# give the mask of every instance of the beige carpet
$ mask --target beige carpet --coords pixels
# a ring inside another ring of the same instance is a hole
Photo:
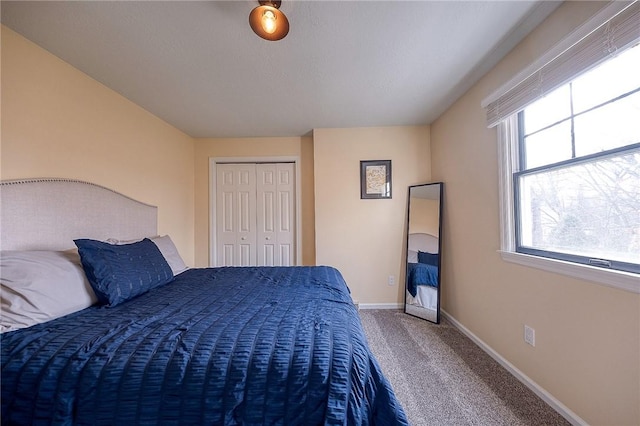
[[[566,420],[459,331],[444,319],[439,326],[395,310],[361,310],[360,315],[370,345],[385,374],[390,381],[396,394],[413,426],[428,425],[569,425]]]

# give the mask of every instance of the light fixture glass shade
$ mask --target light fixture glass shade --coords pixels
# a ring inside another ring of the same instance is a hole
[[[277,1],[261,1],[259,6],[253,9],[249,16],[249,22],[252,29],[259,37],[271,41],[275,41],[280,40],[288,34],[289,30],[289,23],[287,17],[278,8],[281,2]]]

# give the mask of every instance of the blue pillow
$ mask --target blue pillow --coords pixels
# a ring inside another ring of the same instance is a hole
[[[437,267],[438,265],[438,261],[439,255],[425,252],[418,251],[418,262],[424,264],[432,265]]]
[[[150,240],[146,238],[133,244],[115,245],[95,240],[83,239],[74,240],[79,252],[83,268],[90,284],[96,295],[100,304],[114,306],[173,280],[173,274],[171,269],[158,247]]]

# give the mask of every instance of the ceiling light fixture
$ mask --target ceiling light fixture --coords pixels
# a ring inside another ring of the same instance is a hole
[[[275,41],[283,39],[288,33],[289,29],[289,23],[287,17],[279,9],[282,1],[259,0],[260,5],[252,10],[249,16],[249,22],[252,29],[259,37],[271,41]]]

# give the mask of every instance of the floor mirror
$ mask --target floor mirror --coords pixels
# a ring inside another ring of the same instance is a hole
[[[405,313],[436,323],[440,323],[441,265],[442,211],[444,187],[442,182],[409,186],[408,203],[406,266]]]

